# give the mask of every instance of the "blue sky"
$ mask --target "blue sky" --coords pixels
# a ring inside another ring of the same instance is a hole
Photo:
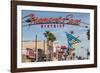
[[[48,30],[52,32],[56,37],[57,40],[54,42],[57,42],[61,44],[67,45],[67,38],[65,34],[65,32],[69,32],[68,33],[71,31],[74,31],[74,34],[73,35],[77,37],[78,35],[79,37],[79,38],[82,42],[80,43],[78,48],[83,47],[85,48],[83,50],[87,49],[88,47],[89,49],[89,45],[90,41],[86,39],[88,38],[87,37],[86,33],[89,28],[87,28],[81,27],[87,25],[82,23],[81,22],[80,26],[68,25],[67,24],[63,27],[65,28],[41,28],[41,26],[39,25],[34,25],[29,28],[30,27],[22,27],[22,39],[25,40],[35,40],[35,35],[37,35],[37,39],[40,40],[46,40],[46,39],[43,34],[46,30]],[[26,10],[22,10],[22,18],[27,15],[31,13],[32,13],[39,17],[39,18],[43,18],[48,17],[46,18],[55,17],[64,17],[69,14],[73,14],[74,15],[73,18],[81,20],[79,19],[81,19],[83,23],[84,22],[88,24],[91,24],[90,23],[90,14],[88,13],[78,13],[72,12],[74,13],[70,12],[52,12],[48,11],[50,12],[46,11],[38,11]],[[28,23],[22,23],[22,25],[26,25]],[[78,51],[75,51],[79,53],[79,49]],[[81,53],[80,55],[84,56],[84,54],[82,55]],[[88,25],[88,27],[91,26],[89,25]],[[82,52],[82,49],[81,50]]]

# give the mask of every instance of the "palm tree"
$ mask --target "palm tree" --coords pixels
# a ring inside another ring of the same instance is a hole
[[[53,33],[49,32],[51,31],[46,31],[44,34],[44,35],[47,39],[47,45],[48,51],[50,54],[49,55],[49,59],[52,60],[53,52],[53,43],[56,39],[56,38]]]

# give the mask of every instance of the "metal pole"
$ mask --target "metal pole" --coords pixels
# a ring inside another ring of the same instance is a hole
[[[44,41],[44,55],[45,53],[45,39]]]
[[[37,43],[37,34],[35,37],[35,45],[36,57],[36,61],[38,61],[38,54]]]

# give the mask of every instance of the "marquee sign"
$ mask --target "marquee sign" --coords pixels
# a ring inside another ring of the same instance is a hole
[[[25,22],[30,23],[28,24],[29,26],[34,25],[41,25],[41,28],[56,28],[61,27],[59,28],[64,27],[65,24],[73,25],[77,25],[78,26],[80,24],[81,20],[82,19],[78,20],[80,19],[75,19],[73,18],[73,14],[66,15],[65,17],[59,16],[61,17],[54,17],[46,18],[48,17],[42,18],[41,18],[34,14],[30,14],[24,17],[23,18],[23,19],[28,17],[27,21],[26,19]]]

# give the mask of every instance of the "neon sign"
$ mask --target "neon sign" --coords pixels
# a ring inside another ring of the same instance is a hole
[[[30,23],[28,24],[30,25],[34,25],[38,24],[36,25],[40,24],[41,26],[41,28],[47,28],[45,27],[50,28],[54,28],[52,27],[56,28],[60,27],[64,27],[65,24],[74,25],[79,25],[81,21],[82,20],[75,19],[71,16],[73,15],[68,15],[65,17],[54,17],[46,18],[48,17],[42,18],[37,17],[35,14],[30,14],[27,16],[25,17],[30,17],[25,21]]]

